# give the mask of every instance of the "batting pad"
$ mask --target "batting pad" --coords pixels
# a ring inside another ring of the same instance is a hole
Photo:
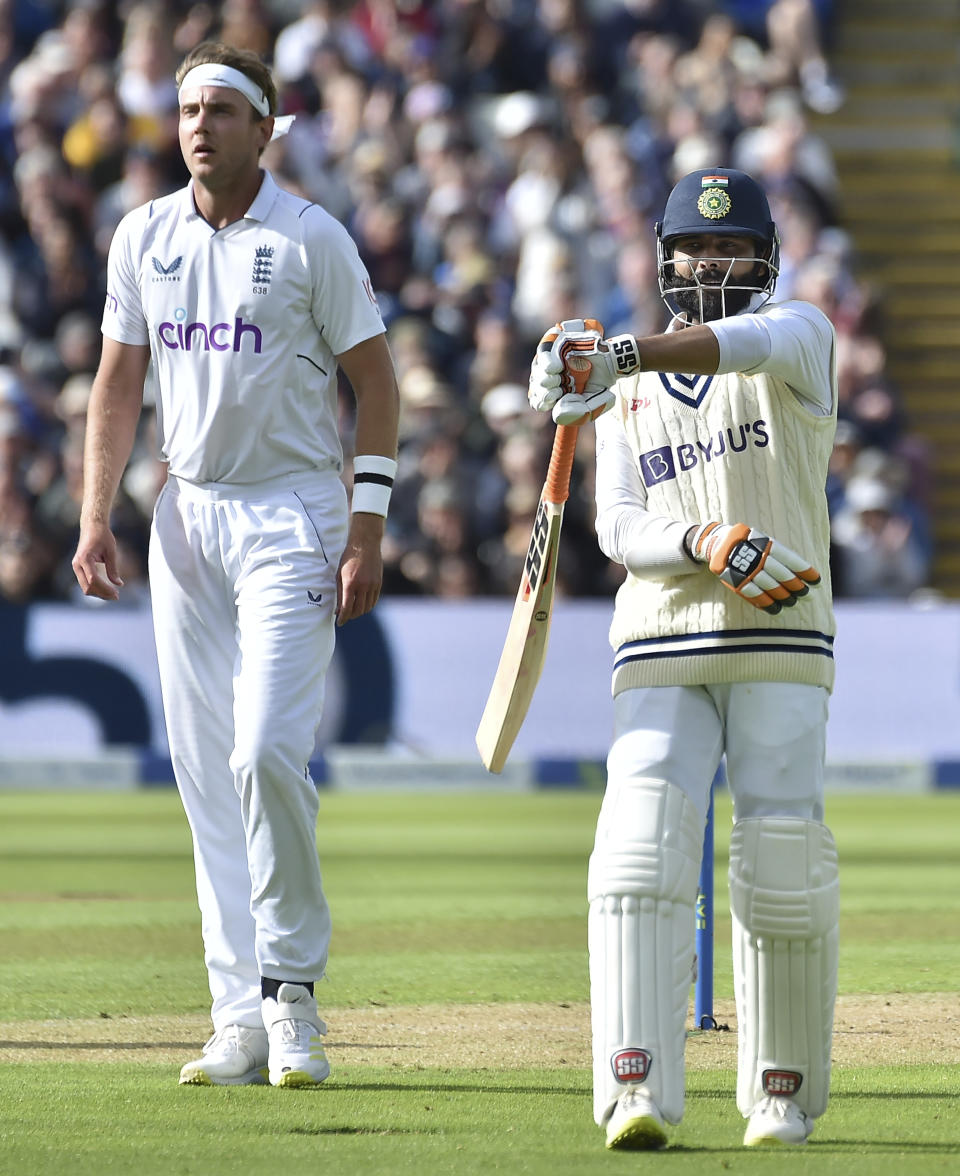
[[[837,852],[831,832],[821,823],[789,818],[766,818],[739,821],[733,828],[730,846],[730,900],[733,923],[733,956],[739,1039],[737,1103],[745,1117],[765,1094],[789,1097],[812,1118],[823,1114],[828,1098],[833,1014],[837,983],[839,894]]]
[[[683,1114],[685,1023],[693,967],[694,911],[705,827],[694,806],[679,788],[660,780],[627,778],[608,782],[588,871],[588,931],[594,1071],[594,1113],[597,1124],[603,1125],[629,1084],[644,1084],[668,1122],[678,1123]]]

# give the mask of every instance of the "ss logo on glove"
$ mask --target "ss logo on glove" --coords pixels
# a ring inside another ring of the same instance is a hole
[[[748,575],[762,552],[746,542],[739,545],[729,557],[728,565],[731,569],[744,576]]]

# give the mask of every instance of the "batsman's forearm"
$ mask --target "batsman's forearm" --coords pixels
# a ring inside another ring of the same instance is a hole
[[[699,567],[686,552],[683,542],[689,524],[663,516],[655,515],[640,508],[611,511],[597,517],[597,531],[601,549],[611,558],[625,566],[631,574],[641,579],[660,581],[675,576],[684,576],[699,571]]]
[[[637,339],[642,370],[711,375],[717,372],[720,360],[720,349],[716,336],[709,326],[696,324],[677,331]]]
[[[142,402],[142,389],[129,391],[95,381],[89,401],[84,451],[84,489],[80,524],[109,524],[109,517],[122,475],[132,451]]]

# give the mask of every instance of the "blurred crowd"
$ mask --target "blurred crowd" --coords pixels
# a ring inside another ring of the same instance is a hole
[[[74,599],[70,562],[78,531],[86,402],[98,359],[107,249],[122,215],[188,180],[177,146],[176,65],[195,44],[210,37],[255,50],[274,66],[283,112],[297,115],[290,135],[270,145],[263,160],[281,183],[322,205],[349,228],[372,277],[396,362],[402,401],[400,464],[385,547],[388,592],[453,597],[515,593],[549,452],[551,424],[526,408],[528,361],[542,332],[558,319],[594,316],[613,332],[656,333],[667,321],[657,290],[653,226],[672,183],[690,169],[724,164],[748,171],[766,186],[783,241],[778,298],[801,297],[821,306],[838,327],[841,424],[828,487],[834,530],[834,571],[840,596],[905,596],[926,583],[931,556],[926,453],[907,425],[899,391],[887,376],[877,296],[857,278],[851,243],[840,224],[841,193],[830,150],[810,126],[810,112],[830,113],[845,99],[829,68],[831,2],[824,0],[230,0],[222,4],[86,0],[0,0],[0,389],[0,600]],[[128,601],[145,592],[145,554],[151,508],[165,474],[154,448],[154,415],[148,401],[114,518]],[[562,548],[561,591],[576,597],[610,593],[621,574],[600,555],[593,533],[591,430],[583,430]],[[342,427],[349,451],[353,398],[342,389]]]

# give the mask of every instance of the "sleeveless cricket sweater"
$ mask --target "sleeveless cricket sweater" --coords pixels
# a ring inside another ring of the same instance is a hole
[[[819,417],[802,408],[782,379],[769,373],[681,377],[648,371],[617,383],[617,411],[646,490],[648,511],[692,524],[705,521],[742,522],[766,533],[811,561],[825,581],[794,606],[772,615],[747,604],[704,568],[699,574],[671,576],[657,583],[628,575],[618,593],[609,637],[615,651],[613,694],[632,687],[758,681],[797,682],[832,688],[834,678],[833,641],[835,630],[829,579],[830,528],[824,487],[835,427],[835,414]]]

